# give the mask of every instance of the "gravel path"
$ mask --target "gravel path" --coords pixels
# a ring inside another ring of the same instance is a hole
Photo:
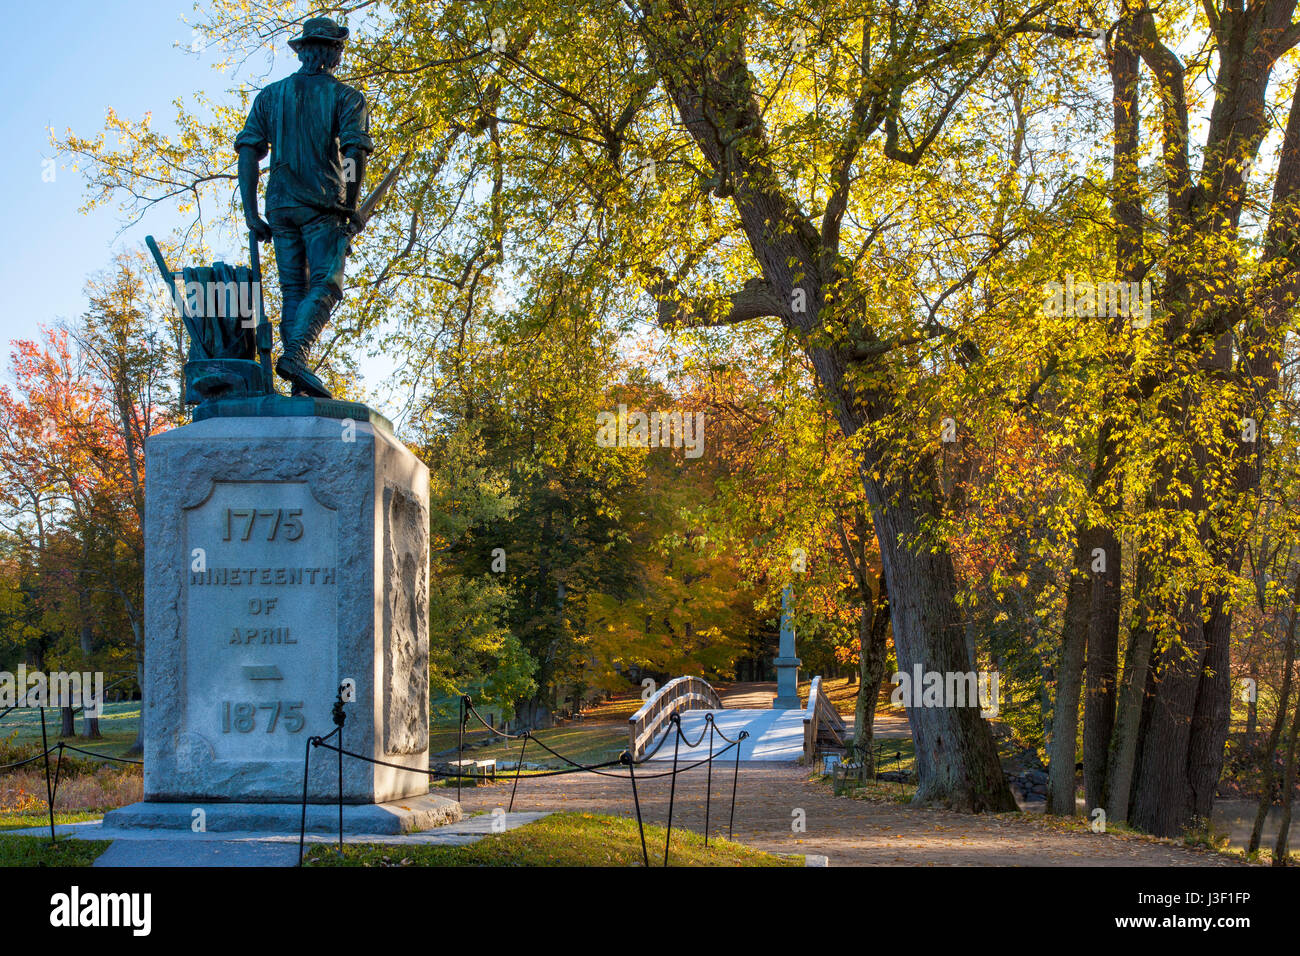
[[[1058,832],[1016,816],[977,816],[834,797],[827,785],[809,781],[807,768],[780,764],[749,764],[740,768],[734,838],[748,845],[773,852],[824,854],[832,866],[860,865],[1151,866],[1232,866],[1235,861],[1184,847],[1088,832]],[[582,811],[634,817],[629,781],[587,774],[519,780],[514,810]],[[678,777],[674,824],[704,832],[705,778],[703,766]],[[666,821],[670,778],[648,779],[639,774],[638,787],[646,821],[661,824]],[[731,788],[731,766],[715,763],[710,831],[725,835]],[[489,811],[510,801],[509,779],[496,784],[464,791],[465,810]],[[805,832],[792,832],[797,810],[802,810]]]

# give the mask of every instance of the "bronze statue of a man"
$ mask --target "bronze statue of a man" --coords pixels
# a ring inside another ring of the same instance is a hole
[[[332,395],[307,366],[308,355],[343,294],[344,263],[350,237],[364,225],[356,210],[367,158],[373,147],[364,95],[334,78],[349,31],[329,18],[319,17],[305,21],[301,35],[289,41],[303,65],[297,72],[264,88],[256,97],[244,127],[236,139],[240,191],[247,225],[259,242],[273,239],[283,299],[280,329],[283,351],[274,369],[291,384],[292,394],[328,398]],[[266,221],[259,216],[257,194],[260,161],[270,150],[271,160],[266,196]]]

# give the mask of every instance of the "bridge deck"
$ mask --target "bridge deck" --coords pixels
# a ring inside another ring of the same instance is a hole
[[[741,761],[766,761],[795,762],[802,758],[804,747],[804,710],[725,709],[712,712],[717,729],[734,740],[742,729],[751,735],[740,746]],[[705,732],[704,738],[697,748],[688,751],[682,744],[679,753],[679,761],[698,760],[708,755],[709,745],[705,717],[709,710],[684,711],[681,716],[683,734],[688,741],[693,741]],[[651,760],[672,761],[674,742],[669,738]],[[728,745],[715,733],[713,749],[715,753],[723,751]],[[721,756],[723,762],[735,760],[734,748]],[[657,738],[647,750],[659,743]]]

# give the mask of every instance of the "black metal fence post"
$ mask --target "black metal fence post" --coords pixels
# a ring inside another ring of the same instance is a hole
[[[734,814],[736,798],[741,747],[741,742],[748,737],[747,731],[741,731],[736,742],[736,754],[733,775],[733,788],[729,820],[728,837],[729,841],[734,838]]]
[[[674,714],[672,720],[675,731],[673,766],[671,778],[670,794],[665,843],[664,867],[668,867],[669,851],[671,838],[672,822],[675,800],[675,788],[678,771],[678,756],[680,743],[682,739],[682,733],[679,715]]]
[[[346,718],[343,698],[344,686],[340,685],[333,708],[333,720],[336,725],[338,754],[337,775],[338,799],[338,824],[339,830],[338,851],[341,858],[343,853],[343,731]]]
[[[56,841],[53,805],[53,794],[48,756],[49,751],[45,715],[45,707],[41,705],[40,710],[44,764],[47,789],[47,802],[51,840],[53,845]]]
[[[635,777],[635,761],[629,751],[625,751],[620,759],[627,764],[629,771],[629,778],[631,783],[641,843],[643,851],[643,861],[645,867],[649,868],[647,844],[645,840],[644,827]]]
[[[713,760],[714,736],[713,716],[710,712],[707,718],[709,725],[709,745],[706,784],[706,816],[704,834],[705,847],[708,847],[710,823],[711,797],[711,772]]]
[[[523,759],[528,739],[528,733],[526,730],[522,735],[523,742],[521,746],[521,752],[517,764],[508,811],[512,813],[519,776],[522,769]]]
[[[309,737],[305,749],[303,781],[302,808],[301,815],[298,866],[302,867],[304,849],[306,812],[308,793],[308,781],[311,750],[318,738]]]
[[[461,774],[463,770],[463,740],[465,720],[465,702],[466,698],[462,695],[459,702],[458,741],[458,753],[457,772],[456,776],[457,782],[457,801],[461,802]]]
[[[51,796],[51,810],[53,802],[57,799],[57,790],[60,779],[62,758],[64,751],[64,744],[61,740],[57,743],[58,755],[56,763]]]

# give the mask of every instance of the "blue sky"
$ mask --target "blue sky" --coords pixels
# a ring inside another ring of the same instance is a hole
[[[196,89],[218,89],[220,79],[203,57],[175,47],[192,43],[191,29],[180,19],[193,11],[189,0],[97,0],[67,0],[56,5],[34,3],[6,4],[6,50],[0,68],[4,107],[0,111],[0,182],[6,183],[4,227],[0,232],[0,340],[6,361],[10,339],[33,337],[38,326],[81,314],[85,310],[84,288],[86,277],[107,267],[116,249],[142,245],[147,232],[165,233],[177,221],[170,212],[152,211],[143,222],[119,236],[121,221],[115,207],[105,207],[84,215],[77,210],[85,198],[84,180],[59,156],[54,182],[42,181],[42,161],[57,157],[49,143],[49,126],[61,134],[68,128],[88,137],[100,130],[108,105],[132,119],[152,110],[158,118],[170,115],[172,99]]]
[[[174,100],[202,89],[216,97],[231,82],[212,67],[217,55],[191,52],[196,34],[185,20],[194,20],[192,0],[70,0],[55,7],[38,3],[11,6],[6,12],[8,47],[0,64],[0,143],[0,181],[7,185],[0,237],[0,381],[12,381],[8,373],[9,341],[37,336],[39,327],[78,317],[86,308],[84,289],[87,278],[106,268],[120,249],[143,249],[146,234],[164,235],[189,221],[170,208],[155,207],[137,224],[123,231],[124,217],[115,202],[82,214],[87,189],[81,173],[71,168],[71,157],[58,155],[50,144],[49,127],[60,137],[69,129],[88,138],[100,132],[109,105],[125,118],[136,119],[152,111],[156,130],[170,132]],[[382,386],[392,367],[391,360],[358,355],[367,383]],[[286,46],[276,60],[273,75],[282,75],[298,64]],[[246,262],[246,250],[214,249],[214,258]],[[43,161],[56,160],[54,182],[43,181]],[[375,396],[390,415],[399,411],[390,400]],[[262,71],[267,63],[259,58],[252,66]]]

